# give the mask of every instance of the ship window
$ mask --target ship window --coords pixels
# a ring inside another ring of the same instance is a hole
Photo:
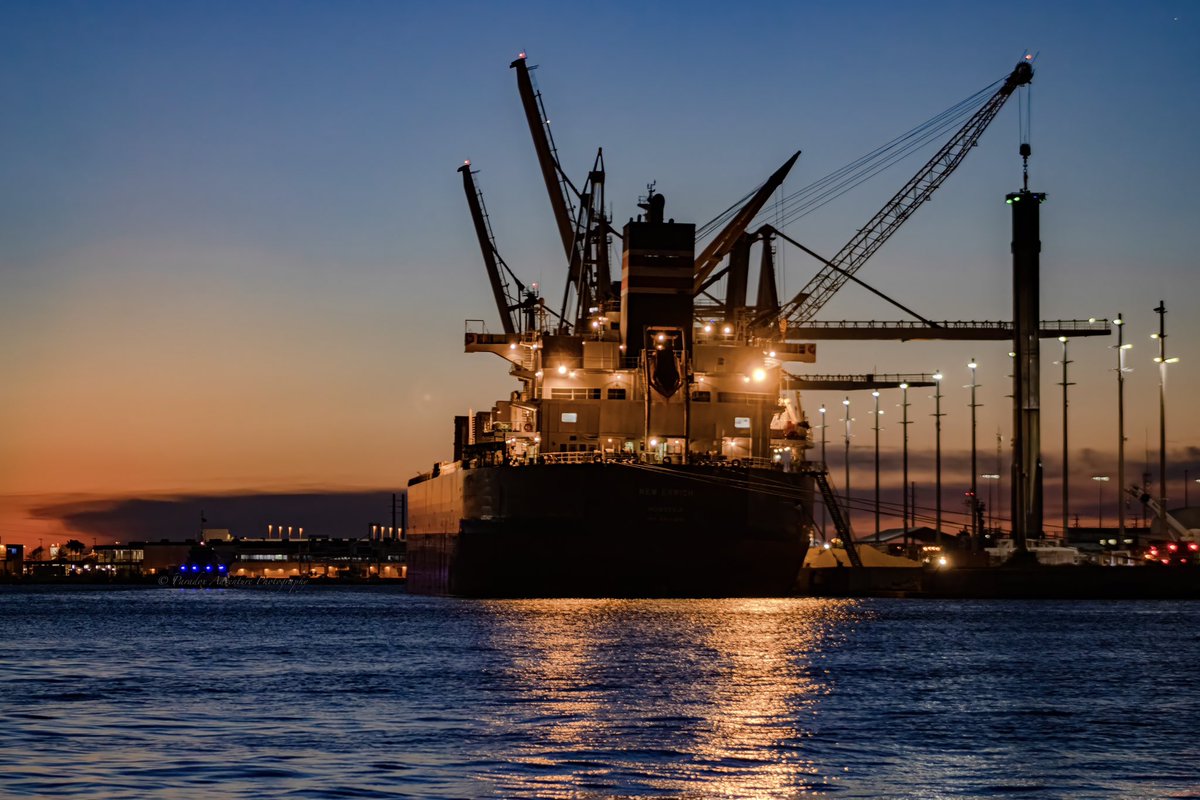
[[[718,357],[717,360],[717,366],[721,366],[725,365],[725,358],[723,357]]]
[[[561,423],[577,423],[577,412],[563,412],[561,415]]]
[[[691,394],[692,401],[697,402],[711,402],[711,391],[693,391]]]
[[[551,388],[551,399],[556,400],[599,400],[601,396],[599,388]]]
[[[749,417],[734,417],[734,427],[738,429],[749,429],[751,426],[751,421]]]
[[[612,400],[626,400],[626,388],[609,388],[607,391],[607,399]]]

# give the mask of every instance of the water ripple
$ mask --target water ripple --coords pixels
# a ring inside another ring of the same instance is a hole
[[[1191,677],[1200,658],[1200,604],[758,600],[688,601],[470,601],[413,597],[388,589],[310,589],[289,593],[228,590],[29,588],[0,588],[0,795],[17,797],[130,798],[754,797],[913,798],[1199,797],[1200,707]]]

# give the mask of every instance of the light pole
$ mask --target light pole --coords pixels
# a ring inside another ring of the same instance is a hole
[[[1062,504],[1063,536],[1065,539],[1069,523],[1069,461],[1068,438],[1068,388],[1071,384],[1068,379],[1068,367],[1071,362],[1068,357],[1068,337],[1062,336],[1057,338],[1062,345],[1062,378],[1061,382],[1063,411],[1062,420],[1062,446],[1063,450],[1062,459]]]
[[[907,399],[907,392],[909,385],[903,381],[899,386],[902,392],[902,420],[901,424],[903,433],[902,458],[902,465],[903,481],[902,485],[903,503],[903,519],[902,526],[904,544],[907,550],[908,540],[909,500],[908,490],[909,482],[908,433],[908,411],[909,403]]]
[[[826,408],[823,403],[818,410],[821,416],[821,455],[822,467],[828,477],[828,464],[826,456],[827,427],[826,424]],[[822,503],[821,512],[821,533],[822,539],[827,541],[825,529],[826,525],[826,508],[825,503]]]
[[[941,385],[943,374],[939,371],[934,373],[932,377],[935,382],[935,474],[935,500],[936,506],[935,513],[936,539],[939,550],[942,545],[942,496],[941,419],[943,415],[940,410],[942,394]]]
[[[977,463],[976,410],[978,406],[976,399],[976,390],[978,386],[976,376],[977,363],[973,357],[967,366],[971,370],[970,397],[971,423],[971,483],[970,487],[971,497],[970,509],[971,517],[972,544],[975,549],[982,549],[982,540],[978,522]]]
[[[1097,482],[1098,500],[1097,506],[1098,516],[1098,528],[1101,532],[1100,534],[1103,538],[1103,520],[1102,493],[1103,485],[1110,480],[1110,476],[1104,475],[1093,475],[1092,480]],[[1118,546],[1121,544],[1118,539]]]
[[[848,534],[851,527],[850,479],[851,475],[850,452],[851,431],[850,426],[851,421],[850,414],[850,401],[847,396],[843,401],[845,417],[844,459],[845,477],[845,503],[846,507],[844,516]]]
[[[1125,539],[1126,520],[1125,505],[1121,500],[1121,493],[1126,490],[1125,473],[1125,443],[1126,439],[1124,429],[1124,392],[1125,374],[1128,370],[1125,366],[1125,353],[1133,345],[1123,343],[1123,317],[1119,312],[1114,322],[1117,330],[1118,340],[1117,348],[1118,408],[1118,539],[1123,543]]]
[[[1159,356],[1153,360],[1159,364],[1160,374],[1159,390],[1160,420],[1159,442],[1160,446],[1159,456],[1160,480],[1159,502],[1160,506],[1159,519],[1161,532],[1166,532],[1166,521],[1164,516],[1167,501],[1166,490],[1166,442],[1165,397],[1166,371],[1167,365],[1179,362],[1177,357],[1166,358],[1165,341],[1167,335],[1165,331],[1165,316],[1166,312],[1165,301],[1160,300],[1159,306],[1154,309],[1159,316],[1159,330],[1157,334],[1152,334],[1152,338],[1157,338],[1159,345]]]
[[[1000,478],[1000,473],[985,473],[978,476],[989,480],[989,490],[988,517],[987,528],[994,530],[995,512],[993,498],[993,492]]]
[[[880,417],[882,413],[879,407],[880,392],[875,389],[872,393],[874,400],[874,423],[873,427],[874,435],[874,500],[875,534],[876,545],[880,540]]]

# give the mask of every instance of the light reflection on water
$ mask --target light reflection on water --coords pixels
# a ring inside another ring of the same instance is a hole
[[[1200,604],[772,600],[648,601],[557,600],[477,601],[410,597],[387,589],[265,591],[4,589],[0,598],[0,796],[70,796],[87,798],[294,797],[990,797],[1198,797],[1200,706],[1192,677],[1200,660]]]
[[[489,641],[498,650],[512,655],[508,673],[522,698],[519,715],[504,722],[528,728],[532,735],[511,759],[529,768],[495,778],[500,792],[552,797],[577,795],[586,788],[676,795],[687,792],[734,797],[790,796],[800,789],[819,787],[829,781],[803,753],[804,725],[827,687],[805,664],[824,647],[832,629],[853,616],[850,602],[749,599],[721,601],[522,601],[488,604],[497,621]],[[566,775],[544,769],[564,757],[576,767]]]

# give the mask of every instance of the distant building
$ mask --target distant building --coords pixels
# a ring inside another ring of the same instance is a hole
[[[149,576],[182,573],[186,574],[223,575],[244,578],[294,578],[401,579],[406,577],[406,542],[397,539],[373,540],[369,539],[299,538],[240,539],[206,530],[204,541],[188,540],[181,542],[167,541],[101,545],[95,549],[98,566],[121,577]]]
[[[3,546],[4,559],[0,566],[0,578],[9,579],[23,575],[24,557],[24,544],[8,544]]]

